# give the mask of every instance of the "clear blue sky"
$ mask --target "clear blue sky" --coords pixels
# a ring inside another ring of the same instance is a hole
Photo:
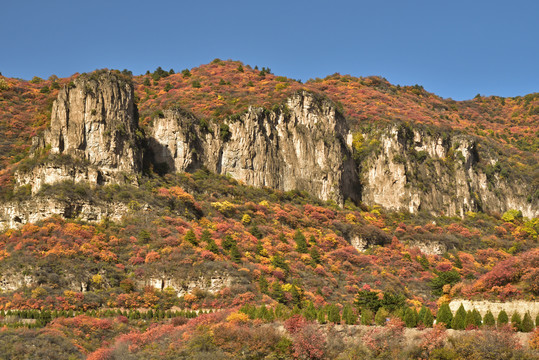
[[[336,73],[358,76],[381,75],[396,84],[409,85],[418,84],[439,95],[456,99],[470,99],[478,93],[485,95],[515,96],[539,91],[539,0],[459,0],[447,1],[433,0],[341,1],[296,0],[246,1],[223,0],[217,1],[199,1],[35,0],[3,0],[0,7],[0,71],[5,76],[29,79],[36,75],[47,79],[52,73],[61,77],[102,68],[128,69],[139,75],[158,66],[176,71],[209,62],[215,58],[240,60],[247,64],[269,67],[276,74],[304,80]]]

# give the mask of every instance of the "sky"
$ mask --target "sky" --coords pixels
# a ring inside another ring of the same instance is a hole
[[[71,0],[0,0],[0,71],[4,76],[30,79],[35,76],[46,78],[53,74],[62,77],[102,68],[131,70],[136,75],[159,67],[177,71],[211,62],[214,58],[239,60],[246,64],[269,67],[273,73],[304,81],[337,73],[358,76],[381,75],[394,84],[407,85],[420,84],[427,90],[443,97],[458,100],[469,99],[477,95],[519,96],[539,91],[539,1],[535,0],[454,0],[450,1],[430,0],[342,1],[297,0],[247,1],[223,0],[174,1],[102,0],[83,1]]]

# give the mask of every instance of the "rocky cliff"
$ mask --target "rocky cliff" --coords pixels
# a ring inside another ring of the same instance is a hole
[[[370,205],[379,205],[389,210],[426,211],[437,215],[462,216],[468,211],[486,211],[502,213],[510,209],[518,209],[527,217],[539,216],[539,199],[533,197],[531,186],[516,177],[511,179],[498,171],[487,172],[484,166],[497,167],[497,157],[479,145],[473,137],[400,124],[379,127],[374,131],[352,133],[346,120],[331,101],[307,91],[300,91],[272,110],[252,107],[242,114],[218,123],[201,120],[179,109],[166,110],[154,119],[145,136],[138,126],[138,118],[131,81],[117,72],[100,71],[87,75],[82,75],[62,90],[53,105],[50,128],[41,136],[34,139],[35,157],[15,173],[15,184],[20,187],[27,186],[35,196],[45,184],[69,181],[93,186],[123,183],[136,184],[142,169],[144,156],[158,172],[175,172],[192,171],[202,167],[219,174],[226,174],[248,185],[278,189],[306,191],[323,200],[331,200],[342,205],[347,198]],[[108,208],[97,211],[93,203],[79,204],[73,209],[64,204],[45,207],[36,201],[35,205],[6,204],[1,216],[6,227],[40,219],[47,214],[57,214],[68,217],[81,216],[90,219],[110,216]]]
[[[341,205],[347,197],[359,201],[360,191],[358,177],[351,150],[346,144],[349,129],[346,121],[331,102],[307,92],[301,92],[289,98],[285,104],[273,111],[268,111],[261,108],[251,108],[237,119],[228,121],[223,124],[211,124],[206,127],[201,126],[194,118],[180,111],[165,111],[164,117],[155,119],[150,134],[150,144],[154,157],[154,162],[166,164],[168,168],[177,171],[187,171],[203,166],[216,173],[227,174],[248,185],[259,187],[265,186],[286,191],[293,190],[306,191],[324,200],[334,200]]]
[[[34,193],[38,191],[42,184],[70,180],[76,182],[87,181],[93,184],[117,183],[125,181],[127,176],[138,173],[142,166],[142,149],[140,145],[142,134],[138,128],[138,118],[132,83],[120,74],[108,71],[99,71],[88,75],[82,75],[61,90],[52,107],[51,124],[42,136],[34,139],[34,149],[50,149],[50,154],[62,155],[43,162],[27,171],[17,171],[16,181],[19,186],[30,184]],[[52,160],[63,158],[62,164]],[[66,158],[74,160],[66,165]]]
[[[386,128],[377,134],[364,134],[360,138],[362,143],[375,143],[374,149],[360,161],[363,190],[362,201],[369,205],[377,204],[389,210],[407,210],[413,213],[423,210],[437,215],[462,216],[469,211],[486,211],[502,213],[511,209],[521,210],[524,216],[531,217],[539,216],[539,199],[530,198],[532,190],[530,185],[517,178],[509,178],[495,171],[488,173],[484,167],[496,168],[498,159],[485,148],[481,148],[472,136],[438,132],[423,128],[413,128],[401,124]]]

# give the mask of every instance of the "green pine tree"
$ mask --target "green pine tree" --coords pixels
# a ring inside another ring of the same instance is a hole
[[[311,261],[311,265],[314,267],[321,262],[321,258],[317,246],[312,246],[310,251]]]
[[[474,308],[472,312],[473,316],[474,324],[476,327],[481,327],[482,325],[482,317],[478,310],[477,310]]]
[[[235,245],[236,245],[236,241],[233,239],[231,235],[226,235],[223,239],[222,244],[223,250],[224,248],[227,252],[228,251]]]
[[[521,331],[522,329],[521,327],[522,323],[522,319],[519,313],[515,311],[512,315],[511,318],[511,326],[517,331]]]
[[[276,267],[281,268],[287,275],[289,271],[290,270],[287,262],[283,259],[279,253],[276,253],[275,255],[271,257],[271,264]]]
[[[269,285],[267,280],[264,275],[260,275],[258,282],[260,290],[261,293],[266,294],[268,293],[268,289]]]
[[[352,307],[348,304],[346,304],[343,308],[342,317],[346,324],[349,325],[355,325],[357,321],[357,317]]]
[[[264,304],[257,309],[255,317],[256,319],[265,320],[268,318],[268,310]]]
[[[363,308],[361,311],[361,324],[364,325],[371,325],[373,321],[373,312],[367,308]]]
[[[317,316],[317,312],[315,308],[313,303],[310,301],[308,301],[306,306],[304,307],[303,312],[303,316],[304,316],[306,320],[312,321],[316,320]]]
[[[218,247],[213,238],[210,237],[207,241],[206,249],[216,254],[219,254],[220,252]]]
[[[404,320],[406,327],[412,328],[417,326],[417,314],[415,310],[411,308],[407,308],[405,311]]]
[[[437,324],[444,324],[447,328],[451,328],[452,318],[453,320],[453,315],[448,304],[447,303],[443,303],[440,307],[437,314],[436,319]]]
[[[288,316],[287,309],[283,304],[279,303],[278,303],[275,308],[275,315],[276,319],[283,320],[284,320],[289,317]]]
[[[464,324],[464,328],[467,329],[468,329],[469,326],[475,326],[474,317],[473,312],[470,310],[469,309],[466,313]]]
[[[259,228],[255,225],[254,225],[250,227],[249,232],[255,237],[259,240],[263,238],[264,235],[262,233]]]
[[[193,230],[190,230],[185,234],[184,239],[185,241],[192,244],[192,245],[196,246],[198,245],[198,241],[196,236]]]
[[[498,326],[507,324],[509,321],[509,319],[507,313],[502,309],[498,315],[497,320],[497,324]]]
[[[492,313],[489,309],[485,315],[484,318],[484,322],[483,324],[490,327],[495,326],[495,319]]]
[[[535,323],[536,327],[539,327],[539,312],[536,316]]]
[[[236,244],[235,244],[231,247],[230,252],[230,256],[232,261],[236,263],[240,263],[241,261],[241,256],[242,256]]]
[[[339,324],[340,324],[341,320],[340,312],[339,308],[335,305],[330,305],[328,308],[328,320],[330,323]]]
[[[200,239],[201,242],[205,242],[205,243],[209,242],[211,238],[211,234],[209,230],[205,229],[202,233]]]
[[[281,285],[278,281],[274,281],[276,282],[273,282],[272,287],[271,297],[280,303],[284,303],[285,299],[284,293]]]
[[[423,322],[427,309],[424,305],[423,305],[420,310],[418,314],[418,324],[423,324],[424,326],[424,322]]]
[[[317,320],[320,324],[325,324],[327,322],[326,317],[326,312],[324,308],[322,307],[318,309]]]
[[[428,327],[432,327],[434,322],[434,317],[430,309],[427,309],[427,310],[422,321],[425,326]]]
[[[264,249],[261,241],[259,240],[258,240],[256,245],[255,254],[257,255],[261,255]]]
[[[301,253],[307,253],[308,251],[308,245],[305,237],[301,231],[300,229],[297,229],[293,238],[296,243],[296,250]]]
[[[457,330],[464,330],[466,327],[465,318],[466,320],[466,315],[467,313],[462,304],[461,304],[454,317],[451,323],[451,328]]]
[[[386,324],[386,319],[388,315],[387,309],[386,311],[385,308],[381,307],[380,307],[376,313],[374,320],[376,324],[376,325],[383,326]]]
[[[291,298],[292,303],[294,306],[298,306],[300,308],[302,307],[303,293],[302,289],[297,286],[298,285],[293,284],[291,290],[291,294],[292,300]]]
[[[533,331],[534,327],[534,324],[531,316],[529,312],[526,312],[526,313],[522,321],[521,327],[521,331],[524,332],[529,332]]]

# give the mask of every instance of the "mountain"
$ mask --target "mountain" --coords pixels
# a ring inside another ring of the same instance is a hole
[[[163,332],[174,309],[190,309],[179,317],[195,316],[192,310],[209,309],[224,312],[211,321],[250,324],[249,316],[269,322],[298,314],[336,323],[347,316],[355,324],[359,312],[380,310],[404,320],[409,312],[424,305],[435,312],[439,305],[458,298],[489,301],[520,299],[531,313],[537,296],[539,212],[537,134],[539,98],[534,95],[510,99],[478,97],[465,103],[442,99],[418,87],[397,87],[378,77],[364,78],[337,75],[302,83],[236,62],[216,60],[209,64],[179,73],[158,69],[153,73],[134,77],[127,71],[101,70],[64,79],[0,79],[0,123],[5,135],[0,146],[0,222],[4,229],[0,235],[0,316],[39,317],[38,326],[65,332],[71,326],[68,311],[83,312],[75,321],[114,332],[115,337],[160,321]],[[79,334],[63,333],[65,338],[89,352],[108,345],[99,340],[80,340]],[[98,322],[119,312],[129,318],[113,323]],[[141,315],[140,309],[152,309],[151,315]]]

